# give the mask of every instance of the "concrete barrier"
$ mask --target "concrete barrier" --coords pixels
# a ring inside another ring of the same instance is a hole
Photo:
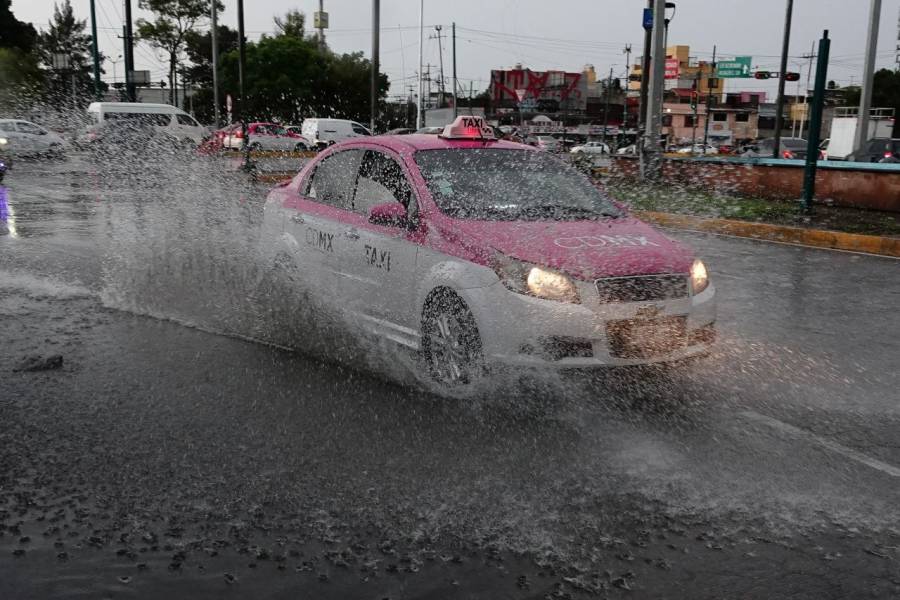
[[[707,158],[667,158],[663,160],[663,176],[666,180],[726,193],[776,200],[797,200],[802,194],[804,162],[800,160],[758,159],[747,159],[731,157],[711,157]],[[819,161],[816,178],[816,201],[831,205],[894,212],[900,212],[900,164],[863,163],[836,161]],[[612,178],[635,179],[639,176],[639,163],[634,157],[615,157],[608,176]]]

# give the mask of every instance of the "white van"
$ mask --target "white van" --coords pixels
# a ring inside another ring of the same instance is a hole
[[[100,126],[107,121],[129,119],[141,120],[146,123],[150,123],[175,138],[199,144],[210,132],[207,128],[202,126],[192,117],[185,112],[171,105],[165,104],[114,102],[94,102],[89,105],[87,111],[93,126]]]
[[[307,118],[302,122],[301,135],[318,146],[326,146],[344,139],[373,135],[367,128],[360,124],[351,120],[337,119]]]

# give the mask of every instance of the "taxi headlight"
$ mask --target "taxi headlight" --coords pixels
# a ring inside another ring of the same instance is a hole
[[[691,269],[691,281],[693,293],[698,294],[708,287],[709,281],[707,270],[704,264],[701,260],[698,259],[693,262]]]
[[[9,142],[8,141],[7,138],[1,137],[0,138],[0,146],[5,145]]]
[[[554,270],[505,257],[497,257],[494,263],[494,268],[504,285],[511,291],[540,298],[564,302],[579,303],[580,301],[574,282],[566,275]]]

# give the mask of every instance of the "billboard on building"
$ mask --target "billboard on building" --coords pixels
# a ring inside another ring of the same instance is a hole
[[[507,70],[491,70],[490,94],[492,104],[495,108],[510,107],[518,107],[521,103],[538,112],[555,112],[559,110],[585,110],[587,93],[587,83],[583,73],[573,73],[561,71],[552,71],[538,72],[527,69],[511,69]]]
[[[667,58],[665,62],[665,79],[678,79],[680,75],[680,63],[677,58],[673,59],[669,59]]]

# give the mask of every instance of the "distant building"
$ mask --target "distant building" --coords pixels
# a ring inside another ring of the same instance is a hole
[[[586,131],[590,135],[602,130],[602,124],[607,123],[609,127],[618,129],[625,122],[625,98],[621,83],[618,79],[613,79],[598,77],[593,65],[586,65],[581,73],[557,70],[535,71],[517,65],[513,68],[505,70],[492,70],[489,91],[491,108],[489,116],[502,124],[524,124],[533,129],[537,128],[533,119],[537,116],[548,116],[548,122],[564,124],[567,129],[573,132]]]

